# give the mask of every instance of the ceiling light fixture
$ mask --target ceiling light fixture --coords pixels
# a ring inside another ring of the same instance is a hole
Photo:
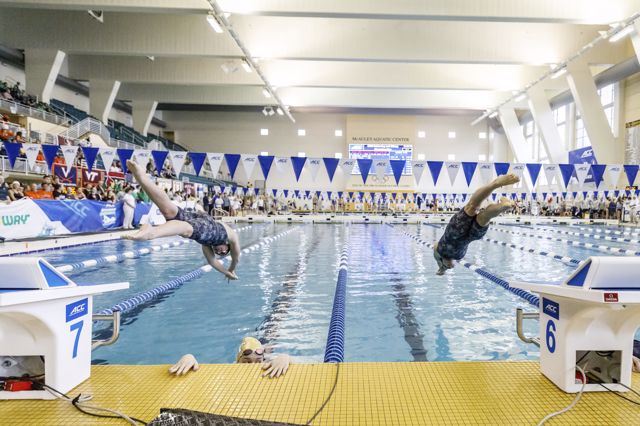
[[[273,116],[275,113],[274,109],[272,107],[268,107],[267,109],[268,113],[269,116]]]
[[[218,19],[212,11],[207,14],[207,15],[206,19],[209,24],[216,33],[223,33],[223,28]]]
[[[268,114],[267,107],[264,107],[262,111],[263,115],[268,116]]]
[[[279,106],[276,110],[277,114],[281,116],[285,115],[284,114],[284,112]]]

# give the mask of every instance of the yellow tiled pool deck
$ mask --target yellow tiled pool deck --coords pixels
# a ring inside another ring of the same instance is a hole
[[[286,376],[276,379],[262,378],[259,366],[253,364],[233,365],[225,364],[201,365],[200,370],[181,377],[168,375],[168,365],[142,366],[126,365],[92,366],[92,378],[67,394],[74,397],[80,392],[94,394],[91,404],[120,411],[130,416],[149,421],[158,416],[160,408],[182,408],[237,417],[305,424],[321,406],[336,382],[334,393],[322,412],[313,420],[312,425],[535,425],[545,416],[568,405],[575,396],[559,390],[540,373],[538,362],[532,361],[505,362],[350,363],[336,364],[293,364]],[[0,401],[0,425],[121,425],[127,422],[114,419],[100,419],[83,415],[65,401]],[[578,405],[570,411],[549,421],[549,425],[640,425],[640,408],[608,392],[584,393]],[[640,391],[640,374],[633,374],[633,388]],[[631,392],[623,394],[633,399]]]

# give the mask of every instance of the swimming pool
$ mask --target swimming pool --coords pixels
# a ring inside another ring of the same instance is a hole
[[[346,302],[345,361],[419,361],[537,359],[537,347],[520,342],[515,332],[515,308],[535,309],[529,303],[474,272],[459,265],[443,277],[436,276],[431,250],[405,235],[414,235],[428,242],[436,240],[444,230],[440,225],[320,224],[266,224],[255,224],[239,233],[243,247],[289,230],[285,235],[243,255],[238,272],[240,281],[229,282],[215,272],[205,274],[124,315],[120,340],[114,345],[100,348],[94,352],[94,363],[129,364],[163,364],[175,362],[183,353],[193,353],[203,363],[233,363],[236,347],[243,336],[253,335],[276,347],[276,351],[289,353],[299,362],[322,362],[333,303],[340,253],[347,242],[350,249]],[[605,245],[611,249],[640,249],[637,244],[618,240],[603,241],[586,235],[603,235],[592,230],[566,226],[516,226],[496,225],[486,234],[487,239],[511,244],[521,249],[508,247],[489,241],[479,241],[472,244],[465,259],[506,280],[561,281],[576,268],[568,262],[531,253],[525,249],[553,252],[581,260],[591,255],[618,255],[613,252],[572,245],[566,242]],[[95,312],[196,269],[205,263],[199,244],[191,242],[138,258],[68,274],[79,283],[131,282],[129,290],[98,296],[95,300]],[[54,266],[155,245],[158,241],[141,243],[119,240],[43,253]],[[537,323],[529,322],[525,328],[526,334],[537,335]],[[635,236],[606,234],[627,239]],[[569,235],[565,232],[585,234],[581,236]]]

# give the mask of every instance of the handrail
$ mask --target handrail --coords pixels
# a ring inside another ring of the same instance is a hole
[[[526,337],[523,330],[523,319],[539,319],[539,312],[529,312],[525,313],[521,308],[516,308],[516,329],[518,337],[525,343],[530,343],[540,346],[540,341],[539,337]]]
[[[34,108],[17,102],[5,99],[0,99],[0,109],[8,110],[12,114],[20,114],[39,119],[58,125],[68,125],[73,121],[68,117],[48,112],[38,108]]]
[[[99,340],[92,341],[92,345],[91,349],[94,350],[99,347],[104,346],[110,345],[114,343],[118,340],[120,332],[120,325],[121,313],[119,310],[115,310],[109,314],[93,314],[92,318],[94,322],[95,321],[113,321],[113,328],[111,337],[107,339]]]

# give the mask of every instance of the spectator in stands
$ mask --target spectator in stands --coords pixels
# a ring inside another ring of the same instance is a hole
[[[124,191],[125,194],[123,198],[123,208],[124,216],[123,225],[123,229],[133,229],[133,222],[136,203],[135,199],[132,193],[133,189],[130,185]]]
[[[23,189],[21,186],[20,182],[16,181],[15,181],[13,182],[12,182],[8,192],[9,197],[10,201],[16,201],[25,198],[25,194],[23,193]]]
[[[0,205],[3,204],[7,204],[10,202],[9,193],[9,187],[5,181],[5,177],[0,175]]]
[[[32,199],[39,199],[39,193],[38,186],[35,182],[26,186],[24,191],[24,195]]]

